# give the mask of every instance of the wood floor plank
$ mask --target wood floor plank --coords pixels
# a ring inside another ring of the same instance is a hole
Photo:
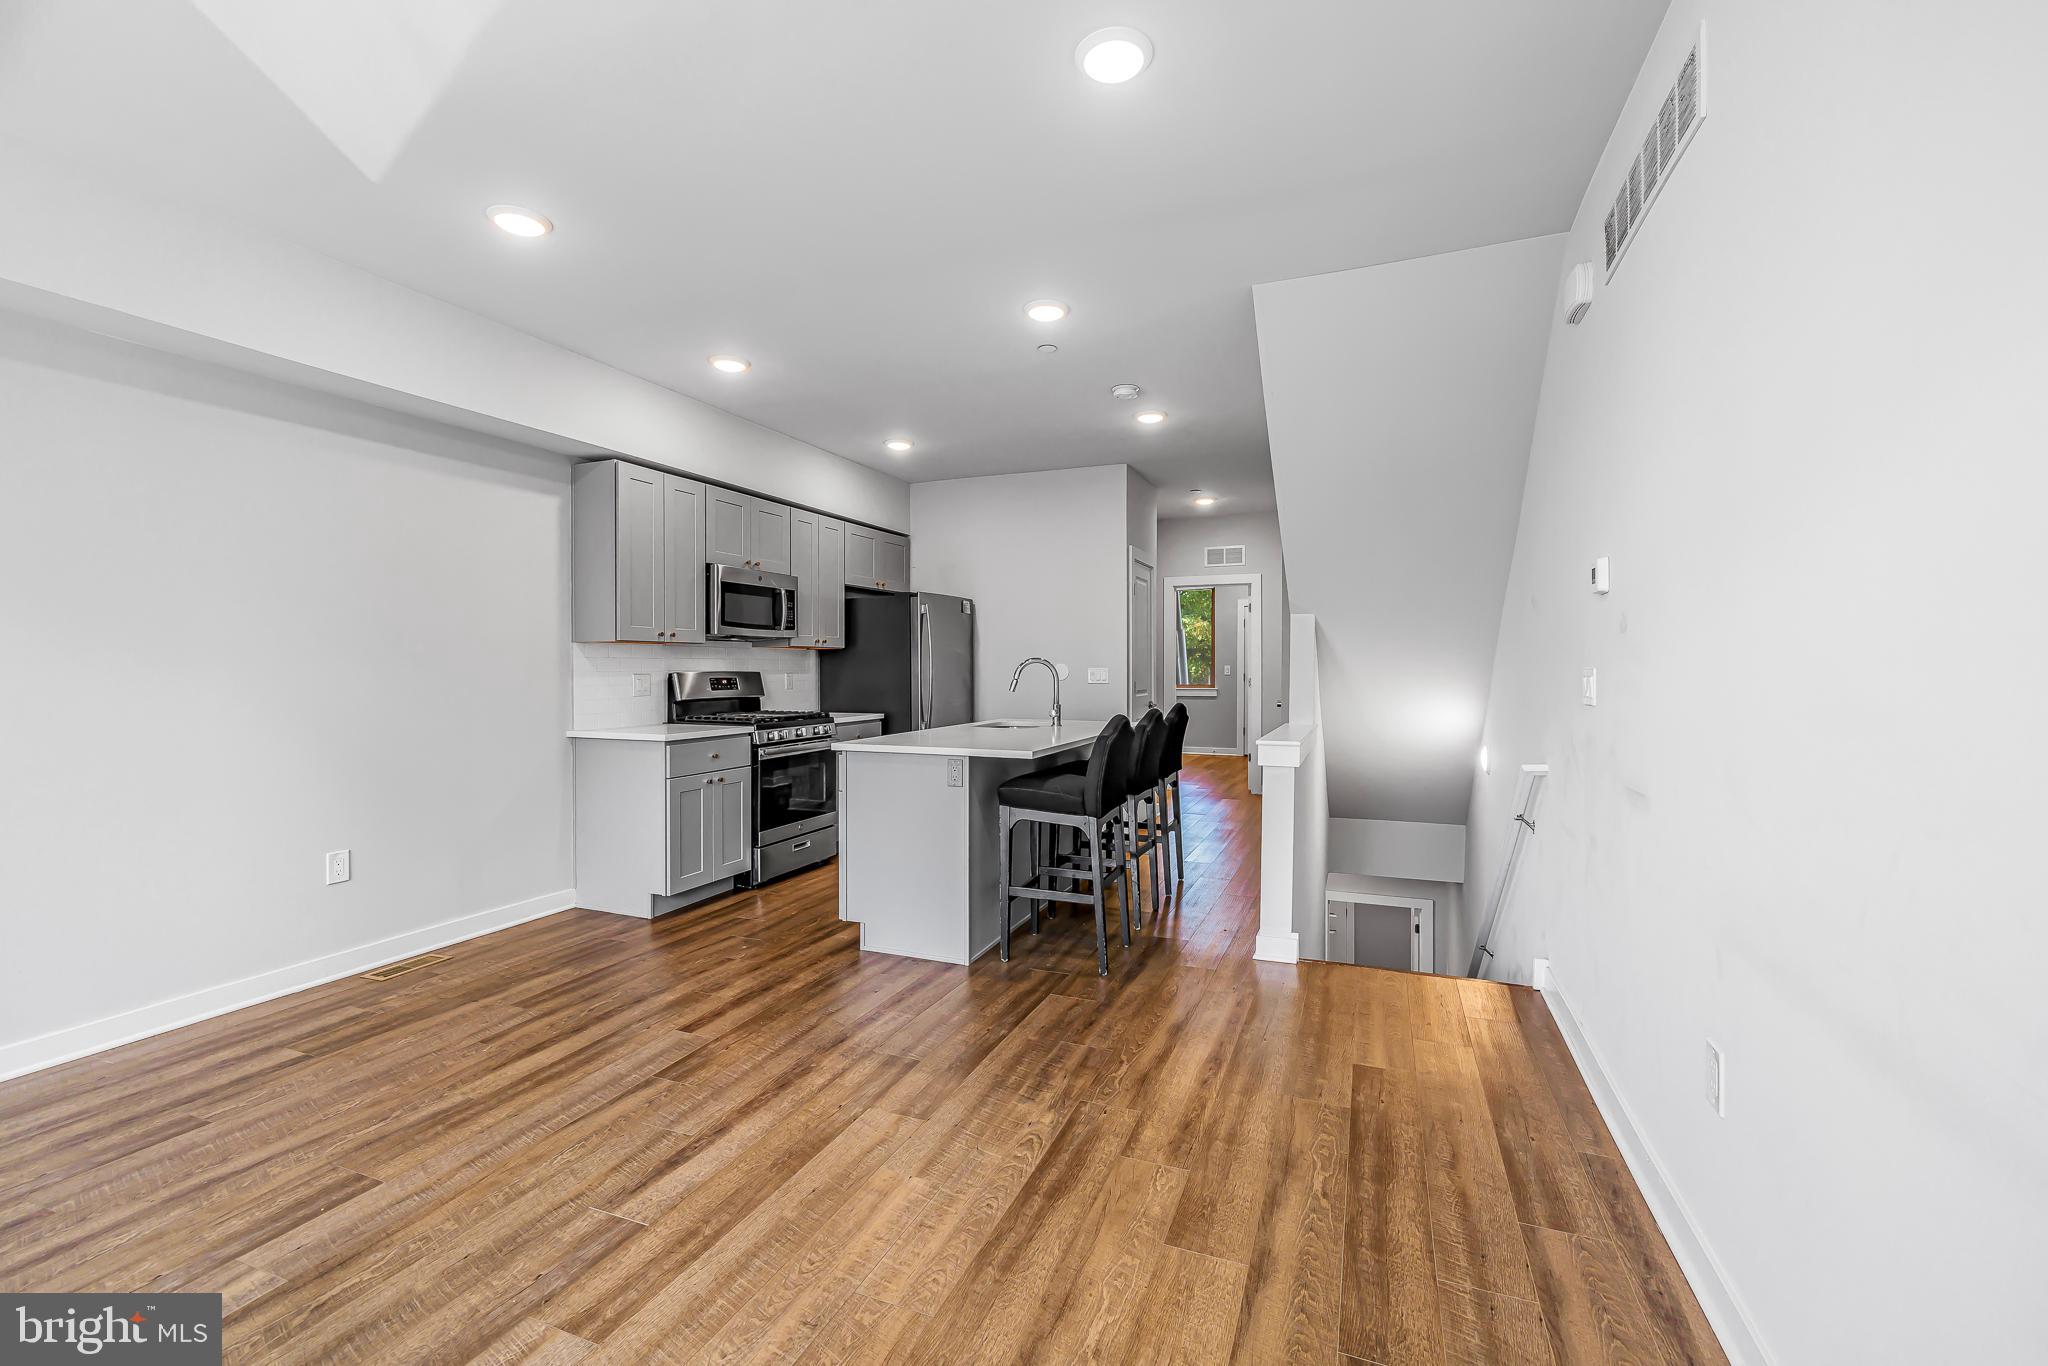
[[[1349,1199],[1345,1236],[1344,1282],[1338,1343],[1341,1351],[1386,1366],[1413,1366],[1440,1362],[1444,1354],[1439,1325],[1436,1273],[1428,1229],[1427,1144],[1416,1080],[1413,1073],[1357,1066],[1352,1069]]]
[[[650,922],[573,910],[450,947],[448,960],[389,982],[346,979],[0,1085],[0,1280],[13,1290],[219,1291],[229,1360],[240,1362],[801,1362],[829,1366],[916,1361],[1522,1363],[1647,1359],[1722,1361],[1540,998],[1521,988],[1328,964],[1257,961],[1259,807],[1240,759],[1193,757],[1184,772],[1187,872],[1155,915],[1142,895],[1132,944],[1096,976],[1091,918],[1061,914],[1021,941],[1011,963],[937,964],[861,952],[858,927],[839,920],[830,865]]]
[[[1579,1366],[1583,1363],[1606,1363],[1610,1366],[1664,1366],[1666,1358],[1651,1327],[1639,1295],[1617,1248],[1606,1240],[1525,1225],[1524,1232],[1538,1293],[1537,1297],[1558,1366]]]
[[[1445,1282],[1439,1287],[1438,1302],[1446,1366],[1555,1366],[1543,1315],[1536,1303]]]

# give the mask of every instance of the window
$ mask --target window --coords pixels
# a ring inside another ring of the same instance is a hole
[[[1208,690],[1216,686],[1214,651],[1215,636],[1214,623],[1215,587],[1177,589],[1179,650],[1178,687]]]

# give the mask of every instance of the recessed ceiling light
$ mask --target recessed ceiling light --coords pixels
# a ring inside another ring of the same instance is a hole
[[[1121,383],[1112,387],[1110,391],[1112,397],[1123,400],[1135,399],[1142,391],[1138,385],[1131,383]]]
[[[1200,507],[1206,507],[1213,506],[1217,501],[1217,497],[1210,495],[1202,495],[1197,497],[1193,501],[1194,505]]]
[[[1026,315],[1034,321],[1047,323],[1061,321],[1067,317],[1070,310],[1066,304],[1053,300],[1036,300],[1026,305],[1025,309]]]
[[[903,453],[912,450],[913,443],[907,439],[897,438],[885,441],[885,447],[892,452]]]
[[[1149,410],[1136,414],[1136,421],[1145,425],[1157,425],[1163,423],[1168,416],[1164,411],[1154,410]]]
[[[708,362],[714,369],[726,374],[736,375],[745,373],[751,369],[751,362],[743,358],[729,355],[715,355],[708,358]]]
[[[513,205],[502,204],[491,206],[485,213],[490,222],[506,233],[523,238],[535,238],[547,235],[554,228],[551,220],[536,211]]]
[[[1081,41],[1076,51],[1077,62],[1085,73],[1098,82],[1114,84],[1128,81],[1142,72],[1153,58],[1153,47],[1146,35],[1129,27],[1110,27],[1093,32]]]

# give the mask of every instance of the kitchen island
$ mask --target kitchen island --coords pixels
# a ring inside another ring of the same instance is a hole
[[[1017,719],[980,722],[837,743],[840,838],[840,918],[860,923],[862,949],[953,963],[967,963],[996,945],[999,869],[997,787],[1012,777],[1085,758],[1106,721],[1074,718],[1056,727],[1048,721]],[[1023,901],[1012,907],[1013,925],[1023,918]],[[1017,832],[1020,854],[1026,837]]]

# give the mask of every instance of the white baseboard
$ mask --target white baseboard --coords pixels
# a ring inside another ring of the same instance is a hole
[[[1189,754],[1211,756],[1224,756],[1243,757],[1243,751],[1235,748],[1189,746],[1183,745],[1183,754]]]
[[[562,911],[577,904],[574,888],[479,912],[31,1038],[0,1045],[0,1081],[33,1072],[375,968],[394,961]]]
[[[1263,961],[1294,963],[1299,961],[1299,935],[1292,931],[1278,934],[1257,934],[1255,942],[1254,958]]]
[[[1636,1183],[1733,1366],[1771,1366],[1772,1358],[1756,1331],[1752,1319],[1683,1200],[1677,1192],[1572,1011],[1549,960],[1538,960],[1549,985],[1541,992]]]

